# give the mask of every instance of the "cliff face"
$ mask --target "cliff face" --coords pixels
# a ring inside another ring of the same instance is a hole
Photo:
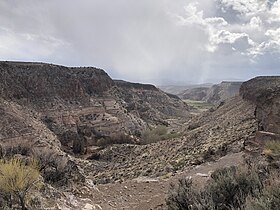
[[[237,95],[238,95],[240,86],[241,86],[242,82],[223,82],[217,85],[213,85],[209,90],[205,99],[207,102],[217,104],[228,99]]]
[[[164,121],[169,118],[174,118],[190,117],[188,110],[188,106],[178,98],[175,96],[165,93],[152,85],[124,82],[126,81],[115,81],[115,83],[118,88],[113,94],[118,98],[122,99],[123,106],[125,106],[129,113],[133,113],[141,117],[145,121],[151,123],[155,122],[158,124],[168,124]]]
[[[99,138],[105,138],[119,133],[134,135],[145,129],[148,123],[152,125],[159,124],[166,124],[165,119],[176,117],[181,113],[182,116],[187,116],[187,106],[181,100],[170,97],[153,86],[118,81],[114,82],[103,70],[95,68],[70,68],[56,65],[39,63],[0,62],[0,98],[3,101],[0,108],[3,118],[3,122],[14,124],[14,126],[10,126],[9,131],[3,128],[1,135],[5,135],[5,137],[12,137],[26,133],[38,133],[51,132],[57,136],[65,148],[71,148],[75,139],[86,139],[89,145],[95,145]],[[26,122],[27,117],[46,127],[40,131],[36,130],[31,124]],[[22,110],[26,110],[24,116],[20,117],[22,113]],[[4,101],[10,105],[3,106]],[[9,110],[14,106],[18,108]]]
[[[111,179],[120,179],[121,177],[130,178],[134,178],[138,176],[152,176],[166,170],[166,168],[173,170],[178,167],[183,167],[194,164],[199,164],[209,157],[216,158],[224,155],[228,153],[242,152],[246,151],[246,154],[257,151],[259,156],[263,150],[263,146],[266,141],[275,140],[279,140],[279,133],[275,133],[279,127],[279,101],[279,83],[280,77],[274,78],[269,77],[267,78],[257,78],[244,83],[241,87],[240,94],[231,98],[214,108],[194,117],[184,124],[181,137],[164,141],[149,145],[139,146],[134,146],[115,145],[112,148],[103,150],[100,157],[103,160],[110,160],[111,164],[108,169],[97,173],[93,175],[96,180]],[[121,156],[115,156],[111,154],[113,150],[130,158],[125,159]],[[263,83],[267,84],[264,86],[260,85]]]
[[[243,83],[240,89],[240,94],[243,98],[243,99],[251,101],[256,104],[255,115],[258,120],[259,124],[259,131],[266,131],[274,133],[280,134],[280,77],[258,77]]]
[[[242,82],[222,82],[222,83],[214,85],[210,87],[198,87],[196,88],[188,89],[179,94],[179,96],[183,99],[188,99],[192,100],[205,101],[209,103],[218,104],[221,102],[226,100],[237,95],[238,95],[240,86],[241,86]]]
[[[206,87],[196,87],[198,88],[193,88],[185,90],[179,94],[179,97],[183,99],[187,99],[192,100],[201,101],[205,100],[206,95],[207,97],[207,92],[208,92],[210,88]]]
[[[21,104],[26,105],[32,104],[33,108],[35,104],[37,109],[52,108],[56,108],[60,102],[65,104],[70,104],[75,101],[79,101],[82,105],[89,104],[91,96],[100,96],[110,88],[114,84],[111,78],[102,70],[94,68],[69,68],[50,64],[32,63],[4,62],[0,62],[0,80],[3,81],[0,86],[1,96],[16,101]]]

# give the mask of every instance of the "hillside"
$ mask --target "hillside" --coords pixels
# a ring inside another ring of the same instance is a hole
[[[200,88],[208,88],[212,86],[214,84],[208,83],[204,84],[200,84],[186,85],[179,86],[181,85],[176,86],[178,85],[159,85],[158,88],[164,91],[164,92],[176,95],[178,95],[184,91],[189,89]]]
[[[241,86],[242,82],[230,82],[224,81],[224,82],[214,85],[210,87],[200,87],[190,88],[185,90],[178,94],[179,98],[186,99],[198,101],[204,101],[208,103],[217,104],[218,104],[223,101],[234,96],[238,95],[240,86]]]
[[[38,159],[42,167],[40,171],[44,184],[43,189],[33,195],[31,199],[36,200],[35,208],[40,209],[124,209],[166,209],[164,199],[171,181],[183,176],[194,176],[198,173],[207,173],[226,164],[231,165],[242,163],[244,155],[258,154],[262,152],[263,141],[278,140],[280,129],[279,103],[280,99],[280,77],[258,77],[243,83],[240,89],[240,93],[221,104],[199,115],[192,116],[188,105],[175,96],[165,93],[152,85],[112,80],[103,70],[95,68],[77,67],[73,68],[41,63],[0,62],[0,111],[1,115],[0,130],[1,157],[16,156],[25,160],[31,157]],[[225,96],[235,93],[238,85],[224,82],[212,92],[213,103],[217,103]],[[167,127],[165,132],[152,133],[153,129]],[[147,137],[158,140],[151,142],[145,142]],[[163,134],[164,138],[156,139]]]
[[[45,124],[60,140],[65,146],[69,146],[77,133],[77,128],[81,128],[83,135],[87,135],[88,143],[93,145],[97,138],[112,135],[119,133],[134,135],[145,129],[147,125],[151,126],[159,124],[168,124],[163,120],[177,116],[180,111],[182,116],[188,116],[187,105],[180,100],[172,98],[151,85],[148,90],[145,85],[132,86],[134,87],[121,85],[117,82],[115,82],[102,70],[94,68],[69,68],[55,65],[38,63],[30,63],[0,62],[0,80],[3,81],[0,85],[0,95],[3,100],[11,102],[26,108],[31,112],[38,112],[37,120],[41,123]],[[25,131],[14,131],[24,135]],[[153,99],[148,101],[149,97]]]
[[[190,116],[189,112],[188,104],[182,103],[181,99],[174,95],[167,94],[152,85],[124,82],[126,81],[115,81],[115,85],[119,88],[117,92],[113,93],[119,98],[124,100],[128,112],[139,114],[141,118],[146,122],[157,122],[160,124],[165,124],[168,122],[164,122],[164,120],[172,117],[179,118]]]

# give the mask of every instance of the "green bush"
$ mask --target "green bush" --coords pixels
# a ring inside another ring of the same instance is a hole
[[[250,196],[247,200],[246,205],[246,210],[264,210],[262,209],[269,210],[278,210],[280,207],[280,190],[279,175],[273,176],[275,175],[271,175],[267,181],[266,179],[266,186],[265,186],[263,191],[258,196],[254,197]]]
[[[97,146],[101,147],[105,147],[109,145],[116,144],[135,144],[134,139],[129,135],[122,133],[118,133],[120,134],[113,134],[107,137],[103,137],[97,140],[96,145]]]
[[[168,133],[168,130],[166,126],[159,126],[157,127],[152,129],[148,129],[143,132],[141,136],[141,144],[149,144],[154,143],[156,142],[165,140],[175,138],[180,136],[180,134],[176,133]]]
[[[246,198],[250,195],[254,196],[260,192],[262,188],[262,184],[258,175],[254,170],[247,170],[234,167],[229,168],[225,168],[216,170],[211,176],[212,179],[207,186],[206,189],[211,195],[213,201],[217,209],[231,209],[233,208],[238,209],[242,209],[246,200]]]
[[[257,173],[253,170],[247,170],[234,167],[229,168],[225,168],[216,170],[211,176],[211,178],[207,184],[207,185],[201,192],[193,188],[191,180],[180,179],[177,185],[172,185],[166,200],[167,205],[170,210],[197,209],[213,209],[222,210],[239,209],[243,209],[246,202],[246,198],[249,196],[257,196],[261,191],[263,187],[260,179]]]
[[[168,196],[166,200],[166,204],[167,204],[169,210],[187,210],[210,209],[214,209],[214,205],[210,198],[210,194],[207,193],[209,192],[201,192],[196,189],[193,185],[192,180],[188,178],[184,179],[179,179],[178,183],[176,185],[172,184],[171,183],[171,188],[169,189]]]

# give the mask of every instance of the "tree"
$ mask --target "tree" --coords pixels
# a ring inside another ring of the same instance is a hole
[[[39,182],[39,176],[40,176],[37,163],[35,160],[31,160],[28,164],[17,158],[12,158],[8,160],[0,159],[0,190],[1,190],[18,198],[22,210],[27,210],[26,205],[26,197],[32,188],[38,186]]]

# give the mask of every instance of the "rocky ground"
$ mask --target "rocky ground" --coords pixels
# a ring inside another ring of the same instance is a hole
[[[196,186],[203,186],[209,178],[211,173],[215,170],[219,168],[241,165],[244,164],[243,160],[244,152],[229,154],[220,158],[215,161],[211,161],[200,165],[187,167],[183,170],[174,174],[170,177],[166,178],[160,178],[140,177],[119,183],[113,183],[97,185],[92,185],[89,180],[86,185],[74,191],[65,191],[62,193],[58,191],[55,199],[52,204],[48,204],[50,209],[80,209],[78,210],[99,209],[111,210],[120,209],[135,209],[133,210],[154,209],[163,210],[168,208],[165,204],[165,199],[168,193],[169,187],[171,183],[175,183],[180,178],[185,177],[192,178]],[[54,194],[56,190],[53,189],[50,191]]]
[[[94,179],[98,183],[111,182],[119,181],[125,179],[132,179],[141,176],[158,177],[167,176],[189,165],[198,165],[206,161],[220,157],[230,152],[238,152],[242,150],[244,142],[253,136],[257,129],[257,123],[254,117],[253,106],[249,103],[244,101],[239,97],[233,99],[223,106],[219,107],[214,111],[207,112],[200,116],[194,118],[190,121],[185,123],[181,132],[181,137],[147,145],[113,145],[101,151],[99,160],[92,162],[93,166],[89,166],[89,170]],[[96,164],[100,167],[105,167],[100,169],[91,170],[91,168],[96,168]],[[100,161],[103,165],[99,166]]]
[[[0,62],[0,113],[2,117],[0,124],[0,139],[3,157],[10,153],[22,157],[34,156],[47,165],[42,174],[44,185],[37,195],[32,198],[37,209],[144,209],[167,209],[164,202],[170,183],[181,177],[193,177],[201,186],[212,171],[220,167],[242,164],[244,154],[260,154],[265,141],[278,140],[280,131],[279,88],[279,77],[260,77],[242,84],[240,94],[225,101],[198,115],[191,115],[192,109],[177,97],[163,92],[151,85],[145,85],[112,80],[103,70],[92,68],[70,68],[48,64],[30,63]],[[141,144],[141,133],[146,130],[161,125],[167,126],[169,132],[174,132],[166,140],[144,145]],[[49,175],[57,176],[58,172],[64,172],[55,180],[48,180]],[[101,140],[110,143],[100,145]]]

